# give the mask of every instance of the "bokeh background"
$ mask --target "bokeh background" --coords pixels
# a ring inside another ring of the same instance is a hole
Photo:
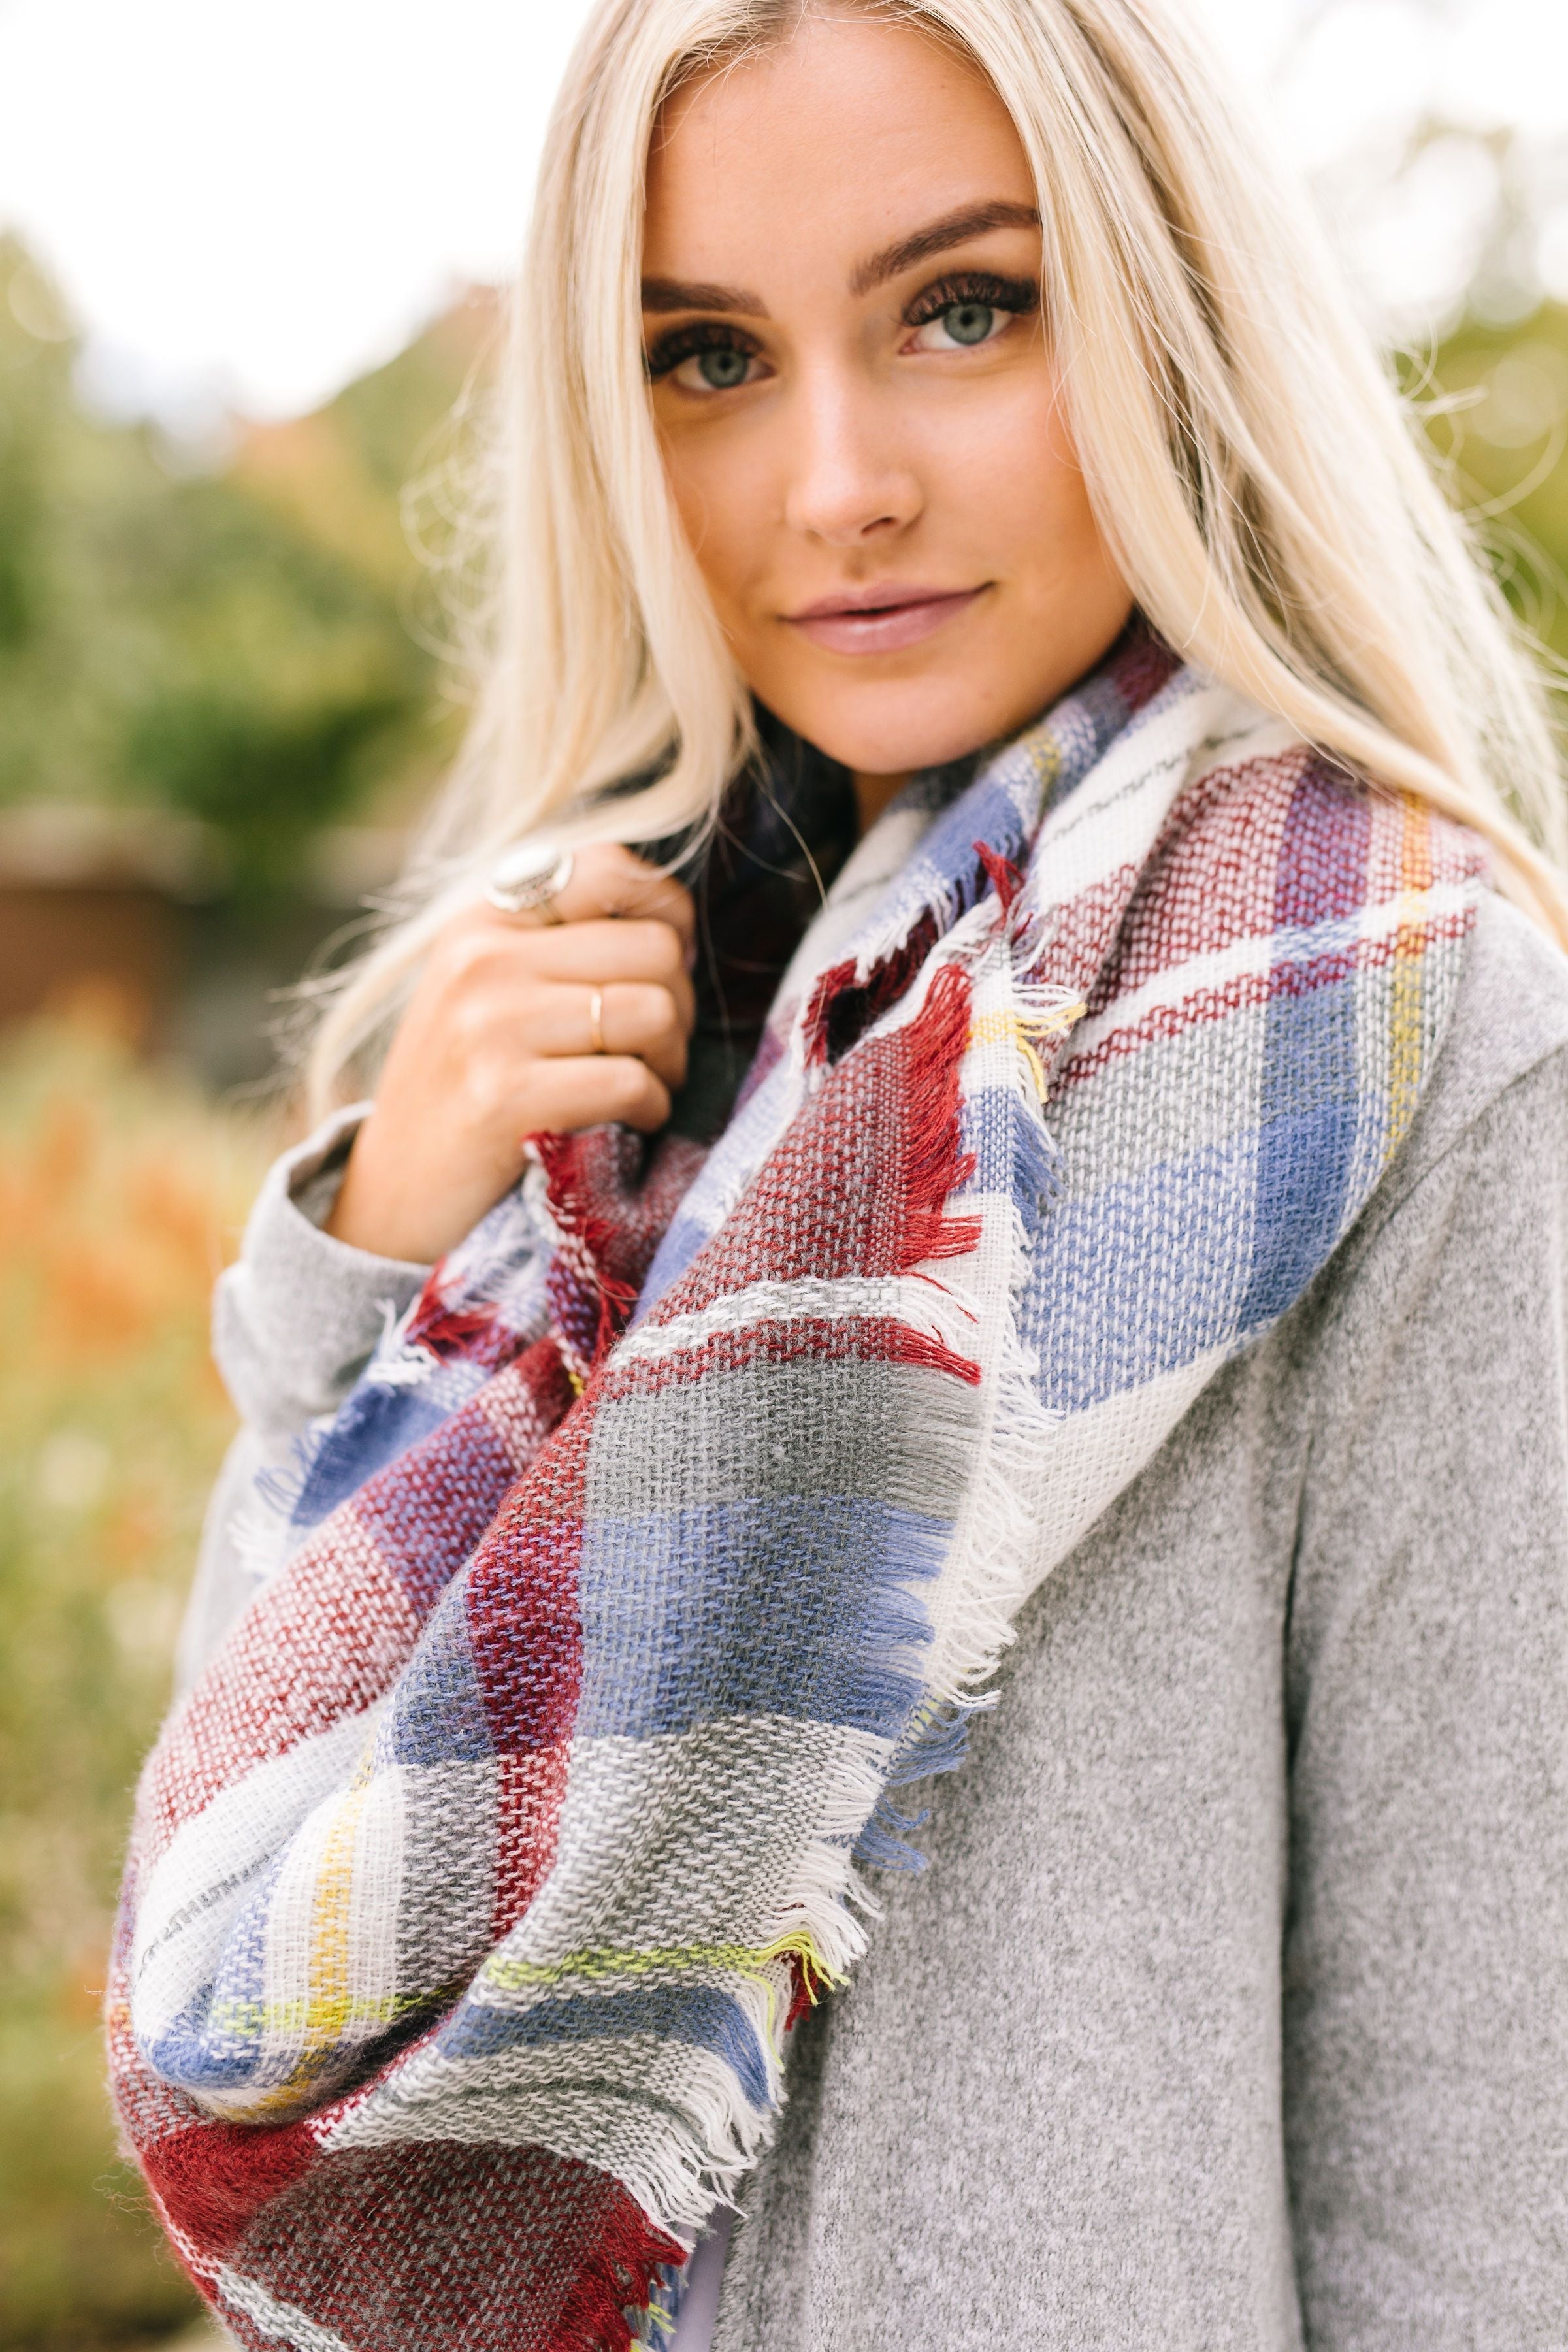
[[[0,2351],[81,2352],[210,2339],[113,2149],[95,2021],[132,1779],[161,1712],[205,1490],[232,1424],[205,1347],[207,1295],[289,1110],[268,1074],[278,992],[395,871],[404,832],[448,757],[461,717],[461,675],[445,661],[441,560],[462,453],[461,415],[493,351],[497,285],[521,242],[544,113],[584,0],[0,0]],[[1452,496],[1479,519],[1510,598],[1552,647],[1568,656],[1568,11],[1560,0],[1194,0],[1273,115],[1276,137],[1310,179],[1374,329],[1413,392]]]

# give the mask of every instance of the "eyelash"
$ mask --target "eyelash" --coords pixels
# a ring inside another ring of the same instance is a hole
[[[697,321],[670,331],[655,344],[645,362],[649,380],[658,382],[687,359],[708,350],[739,351],[750,356],[760,356],[760,348],[754,341],[737,329],[714,321]]]
[[[924,325],[951,309],[965,304],[975,304],[1017,315],[1030,315],[1039,309],[1039,289],[1033,281],[1004,278],[984,272],[963,272],[940,279],[916,296],[902,314],[902,324],[912,329]]]
[[[1039,289],[1032,281],[999,277],[989,273],[964,272],[942,278],[921,291],[903,311],[900,323],[910,330],[928,323],[950,309],[964,303],[975,303],[1019,316],[1031,315],[1039,309]],[[658,383],[686,360],[708,350],[731,350],[760,357],[760,345],[740,330],[720,322],[700,320],[674,330],[658,341],[647,356],[646,366],[649,381]]]

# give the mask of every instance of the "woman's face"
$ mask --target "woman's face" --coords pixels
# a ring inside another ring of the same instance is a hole
[[[689,83],[666,110],[649,163],[643,305],[657,426],[679,514],[740,667],[757,697],[802,736],[863,775],[894,775],[955,757],[1017,730],[1096,662],[1127,621],[1131,601],[1101,541],[1072,445],[1039,310],[1041,244],[1032,178],[1009,114],[976,68],[906,25],[848,15],[810,17],[784,45]]]

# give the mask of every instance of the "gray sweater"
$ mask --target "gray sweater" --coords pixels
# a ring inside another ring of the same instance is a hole
[[[1029,1604],[966,1768],[934,1788],[924,1874],[881,1881],[886,1910],[857,1980],[796,2031],[780,2142],[746,2195],[724,2276],[715,2352],[1561,2352],[1568,2326],[1568,966],[1497,904],[1483,911],[1455,1022],[1412,1134],[1351,1239],[1275,1332],[1213,1383],[1157,1458]],[[266,1453],[342,1394],[391,1306],[406,1304],[423,1272],[350,1252],[318,1231],[347,1129],[320,1137],[275,1169],[216,1306],[216,1353],[247,1423],[216,1502],[186,1642],[194,1671],[247,1592],[226,1531],[234,1495]]]

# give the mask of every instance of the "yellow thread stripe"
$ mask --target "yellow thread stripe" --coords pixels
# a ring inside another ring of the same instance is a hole
[[[327,1832],[315,1881],[308,1990],[302,2001],[263,2005],[259,2031],[275,2030],[276,2011],[291,2009],[296,2021],[285,2029],[302,2044],[287,2077],[248,2111],[259,2117],[291,2105],[300,2091],[310,2086],[351,2022],[363,2021],[363,2002],[350,1990],[350,1920],[354,1885],[354,1848],[373,1775],[374,1739],[366,1741],[353,1786],[346,1793]]]
[[[1080,999],[1045,1013],[1026,1013],[1009,1008],[998,1008],[981,1015],[971,1026],[968,1042],[970,1045],[1001,1043],[1012,1043],[1025,1060],[1041,1103],[1047,1099],[1048,1079],[1036,1040],[1062,1035],[1087,1012],[1087,1005]]]
[[[340,1806],[327,1833],[316,1878],[310,1977],[310,2019],[305,2032],[316,2050],[339,2039],[355,2003],[350,1986],[350,1920],[355,1884],[355,1847],[372,1778],[372,1746],[367,1741],[353,1784]]]
[[[1029,748],[1042,807],[1048,799],[1050,792],[1059,778],[1062,765],[1061,747],[1053,736],[1047,737]]]
[[[482,1972],[487,1980],[504,1991],[547,1987],[572,1979],[594,1980],[708,1966],[731,1970],[761,1984],[766,1994],[766,2028],[770,2037],[776,2037],[779,2002],[767,1972],[775,1963],[792,1958],[800,1961],[805,1989],[813,2007],[816,2004],[820,1988],[838,1986],[847,1980],[829,1969],[809,1931],[800,1931],[757,1948],[731,1944],[694,1945],[642,1951],[618,1951],[603,1948],[590,1948],[554,1963],[536,1963],[493,1957]]]
[[[373,1996],[333,1993],[328,2002],[308,1993],[271,2000],[230,1998],[215,2003],[210,2012],[211,2031],[254,2038],[268,2033],[308,2038],[315,2048],[326,2047],[333,2025],[394,2025],[413,2012],[435,2006],[460,1992],[460,1984],[428,1991]]]
[[[798,1958],[809,1976],[829,1986],[842,1981],[826,1964],[810,1933],[802,1930],[763,1947],[746,1947],[736,1944],[697,1944],[648,1950],[618,1950],[604,1948],[587,1948],[552,1964],[493,1956],[482,1970],[486,1980],[503,1990],[549,1987],[574,1977],[591,1980],[701,1967],[723,1968],[762,1980],[767,1969],[781,1960]]]
[[[1402,794],[1401,880],[1402,919],[1396,935],[1391,979],[1389,1039],[1389,1118],[1384,1157],[1390,1158],[1408,1131],[1419,1096],[1422,1054],[1423,971],[1426,945],[1423,934],[1424,903],[1433,886],[1430,821],[1426,807],[1414,793]]]
[[[730,1969],[762,1982],[769,1967],[792,1957],[801,1961],[809,1996],[815,2000],[817,1986],[840,1983],[809,1934],[803,1932],[758,1948],[730,1944],[693,1945],[645,1951],[584,1950],[552,1964],[493,1958],[482,1971],[485,1979],[502,1990],[543,1989],[576,1977],[593,1980],[704,1966]],[[211,2021],[214,2029],[252,2038],[268,2032],[308,2040],[315,2055],[350,2024],[394,2025],[413,2012],[438,2007],[462,1991],[455,1984],[416,1992],[374,1996],[351,1994],[342,1988],[266,2001],[257,1999],[226,2000],[214,2006]]]

